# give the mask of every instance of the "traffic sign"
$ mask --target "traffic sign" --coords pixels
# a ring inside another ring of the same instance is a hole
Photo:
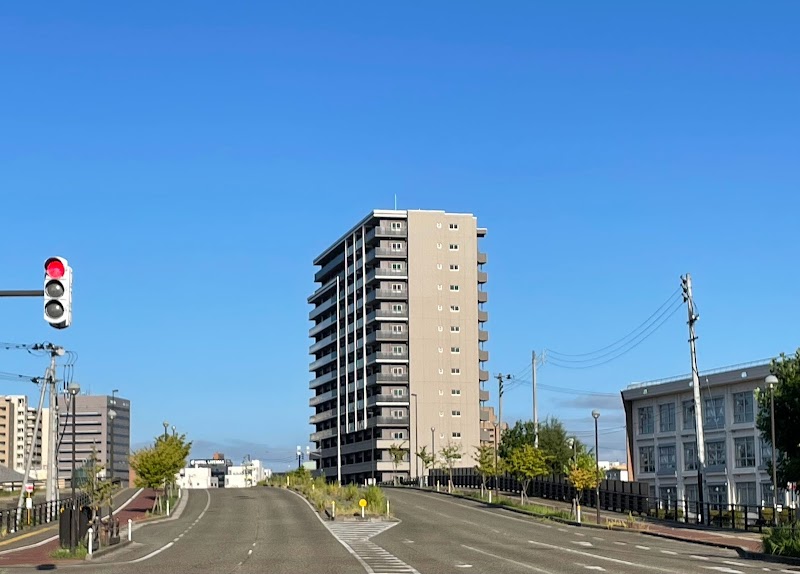
[[[26,498],[26,509],[32,509],[32,499],[30,498]]]
[[[33,484],[27,483],[25,485],[25,492],[27,493],[31,493],[34,491],[34,487]]]
[[[359,505],[361,508],[365,508],[367,506],[367,502],[366,499],[363,498],[359,500]]]

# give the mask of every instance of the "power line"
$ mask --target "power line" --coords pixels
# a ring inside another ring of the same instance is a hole
[[[641,335],[641,331],[645,331],[663,315],[662,310],[673,302],[681,291],[680,286],[644,321],[633,330],[620,339],[604,347],[588,353],[570,354],[548,349],[547,352],[551,355],[557,355],[556,359],[565,362],[590,362],[616,352],[616,347],[623,347],[629,343],[629,339],[634,340]],[[574,358],[579,357],[592,357],[586,359],[578,360]],[[601,355],[595,356],[605,351],[609,351]]]

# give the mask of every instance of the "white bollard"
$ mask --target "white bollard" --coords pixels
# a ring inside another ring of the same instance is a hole
[[[128,541],[130,542],[132,539],[132,519],[128,519]]]
[[[87,532],[88,536],[88,553],[89,557],[91,557],[93,553],[93,528],[90,527]]]
[[[492,504],[492,491],[489,491],[489,504]]]
[[[390,512],[390,506],[389,501],[387,498],[386,505],[386,515],[389,516]]]
[[[166,513],[168,517],[170,514],[170,502],[168,499],[166,502]]]
[[[332,501],[332,518],[335,519],[336,513],[336,502],[334,501]]]
[[[365,507],[362,506],[361,509],[361,515],[362,519],[365,518]]]

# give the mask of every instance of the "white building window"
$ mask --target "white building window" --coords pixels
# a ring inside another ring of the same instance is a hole
[[[444,371],[444,369],[440,368],[438,371],[440,375],[443,375]]]
[[[391,414],[393,418],[404,418],[405,416],[405,411],[400,409],[396,409],[398,410],[393,410],[392,409]]]
[[[457,285],[450,285],[450,291],[454,292],[458,292],[459,290],[459,286]]]
[[[454,396],[460,396],[461,394],[461,393],[460,389],[451,389],[451,395]]]
[[[452,367],[454,368],[451,368],[451,374],[454,375],[460,375],[460,368],[456,367]]]
[[[391,368],[391,374],[394,375],[403,375],[405,371],[403,366],[396,366]]]
[[[392,313],[399,314],[403,313],[404,309],[404,308],[403,304],[393,304],[391,309]]]
[[[405,438],[404,432],[400,431],[398,432],[392,432],[391,437],[393,439],[401,440]]]
[[[395,242],[391,243],[391,251],[393,251],[398,252],[403,250],[403,244],[398,242]]]
[[[442,347],[438,347],[438,351],[440,354],[443,353],[443,349]]]
[[[450,268],[451,271],[459,271],[459,265],[457,264],[450,264],[449,268]]]
[[[437,263],[437,268],[438,270],[442,270],[442,265],[440,262],[438,265]]]
[[[454,417],[461,417],[461,411],[459,410],[452,410],[451,412],[451,416]]]
[[[392,391],[392,395],[396,397],[401,397],[405,395],[405,390],[403,389],[393,389]]]
[[[450,330],[451,333],[456,333],[460,332],[460,326],[455,325],[451,325]]]
[[[404,326],[402,325],[392,325],[392,332],[398,334],[403,333],[404,331]]]
[[[438,305],[438,307],[437,305],[438,311],[442,311],[443,310],[443,306],[442,305]]]
[[[402,223],[398,221],[392,221],[391,224],[391,229],[394,230],[401,230],[402,228]]]
[[[442,249],[442,243],[437,243],[437,249]]]
[[[460,440],[461,438],[461,433],[456,431],[452,432],[452,438],[455,439]]]
[[[392,283],[391,286],[391,291],[396,293],[403,292],[403,284],[401,283]]]
[[[405,350],[403,346],[402,346],[397,345],[392,347],[392,354],[395,355],[400,355],[404,354],[404,350]]]
[[[457,305],[451,305],[450,308],[451,312],[459,312],[460,310],[459,306]]]
[[[442,326],[438,326],[438,332],[443,332],[443,328]]]
[[[450,229],[453,230],[458,230],[459,227],[457,223],[450,223],[449,226]]]
[[[402,271],[403,269],[403,264],[401,263],[392,263],[391,265],[391,269],[397,271]]]
[[[459,249],[459,248],[458,244],[451,244],[450,243],[449,248],[451,251],[458,251]]]
[[[460,352],[460,347],[454,346],[455,347],[451,347],[451,353],[454,354],[459,354]]]

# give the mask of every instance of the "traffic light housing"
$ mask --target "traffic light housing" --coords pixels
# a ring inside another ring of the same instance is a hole
[[[44,304],[43,308],[45,321],[55,328],[62,329],[69,327],[72,320],[72,269],[66,259],[61,257],[50,257],[45,261],[44,292]]]

